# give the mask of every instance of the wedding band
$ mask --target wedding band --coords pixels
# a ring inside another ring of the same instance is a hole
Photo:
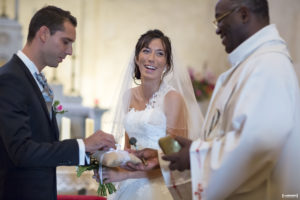
[[[146,166],[148,165],[147,161],[143,158],[141,158],[143,164]]]

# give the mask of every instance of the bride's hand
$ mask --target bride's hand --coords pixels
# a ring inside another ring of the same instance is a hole
[[[122,167],[130,171],[147,171],[159,168],[159,163],[158,158],[152,158],[145,161],[147,162],[146,164],[142,163],[136,164],[129,162],[126,163],[126,168],[124,167]]]
[[[117,167],[113,168],[103,167],[102,169],[102,173],[103,183],[119,182],[123,180],[127,179],[128,171],[125,170],[121,168]],[[99,170],[94,170],[94,173],[93,178],[96,179],[97,182],[100,182],[100,177],[98,171]]]
[[[138,164],[134,164],[129,162],[126,163],[126,169],[129,170],[133,171],[137,170],[142,171],[148,171],[154,169],[159,168],[158,154],[157,150],[148,148],[147,148],[140,150],[131,152],[142,160],[146,160],[144,161],[146,162]],[[125,168],[124,166],[123,168]]]
[[[132,149],[128,148],[126,148],[125,146],[124,151],[127,151],[129,153],[135,154],[137,150]]]

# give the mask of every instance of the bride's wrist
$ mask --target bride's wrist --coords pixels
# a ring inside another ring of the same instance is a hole
[[[124,180],[131,178],[131,172],[121,168],[117,169],[119,170],[119,172],[117,176],[119,176],[119,179]]]
[[[133,176],[135,175],[133,171],[124,170],[124,179],[136,178]]]

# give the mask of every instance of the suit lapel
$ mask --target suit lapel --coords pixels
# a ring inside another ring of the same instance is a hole
[[[18,56],[14,55],[14,58],[18,64],[17,66],[24,72],[26,77],[33,87],[33,89],[39,100],[47,118],[50,123],[52,123],[50,117],[49,113],[48,112],[47,106],[41,91],[40,90],[40,89],[36,82],[31,73],[25,65],[19,58]]]
[[[56,118],[56,114],[53,110],[52,108],[52,121],[53,129],[55,130],[55,134],[56,140],[59,140],[59,131]]]

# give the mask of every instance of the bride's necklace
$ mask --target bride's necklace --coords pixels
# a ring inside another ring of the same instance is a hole
[[[143,84],[140,86],[139,90],[140,90],[139,92],[141,93],[141,97],[144,105],[145,105],[146,108],[151,107],[153,108],[155,103],[156,103],[156,99],[158,95],[159,90],[160,90],[161,83],[160,81],[158,88],[155,92],[153,92],[150,98],[145,97],[144,89]]]

